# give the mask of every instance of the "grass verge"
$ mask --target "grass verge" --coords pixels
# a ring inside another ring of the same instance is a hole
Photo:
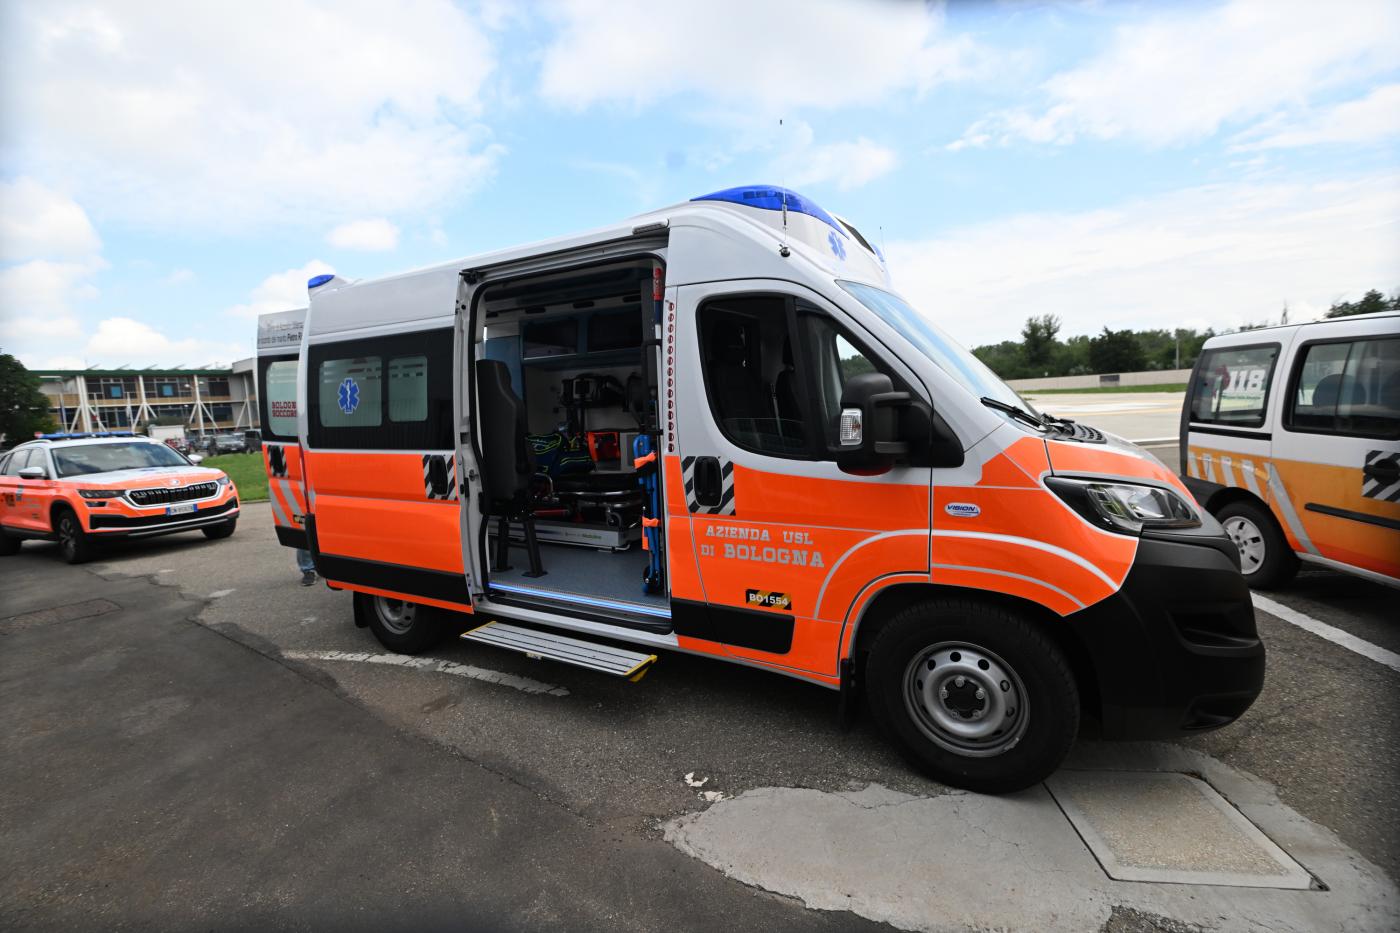
[[[1186,392],[1187,383],[1131,386],[1106,386],[1083,388],[1025,389],[1016,390],[1024,395],[1075,394],[1099,394],[1162,392]]]
[[[201,465],[219,469],[226,473],[233,481],[238,490],[241,501],[258,501],[268,499],[268,486],[262,453],[239,453],[209,457],[202,461]]]

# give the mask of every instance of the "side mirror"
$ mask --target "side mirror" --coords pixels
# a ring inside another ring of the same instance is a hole
[[[187,459],[193,464],[197,464],[201,463],[205,459],[201,454],[193,453],[189,454]]]
[[[42,467],[25,467],[18,472],[18,476],[22,479],[31,480],[42,480],[48,478],[46,469]]]
[[[880,473],[890,469],[896,458],[909,453],[909,444],[901,438],[901,410],[910,407],[914,401],[910,393],[894,391],[892,380],[884,373],[872,372],[853,376],[843,387],[837,445],[833,450],[838,465],[843,471],[866,474]]]

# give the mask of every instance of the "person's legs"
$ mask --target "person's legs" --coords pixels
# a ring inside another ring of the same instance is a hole
[[[296,551],[296,558],[298,569],[303,573],[302,584],[308,586],[314,584],[316,578],[314,562],[309,550],[297,548]]]

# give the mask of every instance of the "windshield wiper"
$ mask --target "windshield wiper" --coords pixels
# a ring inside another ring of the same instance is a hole
[[[980,400],[983,405],[1007,413],[1028,424],[1042,430],[1048,427],[1047,423],[1021,407],[984,395]]]

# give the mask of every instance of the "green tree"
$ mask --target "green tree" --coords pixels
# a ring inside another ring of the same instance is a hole
[[[30,438],[36,433],[54,431],[54,421],[49,412],[49,400],[40,390],[40,379],[34,375],[16,358],[9,354],[0,354],[0,436],[10,445]]]
[[[1037,375],[1050,375],[1055,355],[1060,345],[1057,336],[1061,326],[1059,318],[1052,313],[1028,318],[1022,330],[1021,356],[1026,365]]]
[[[1354,315],[1392,310],[1400,310],[1400,291],[1388,299],[1380,291],[1373,289],[1366,292],[1364,296],[1357,302],[1340,302],[1334,303],[1326,314],[1325,318],[1336,318]]]
[[[1105,326],[1102,333],[1092,338],[1089,344],[1089,360],[1094,372],[1103,373],[1136,372],[1144,369],[1145,359],[1142,348],[1132,330],[1113,331]]]

